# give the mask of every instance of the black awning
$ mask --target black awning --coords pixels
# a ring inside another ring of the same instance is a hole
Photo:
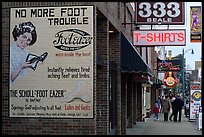
[[[152,71],[149,67],[143,60],[136,50],[132,45],[125,37],[121,32],[121,72],[124,73],[126,72],[131,73],[145,73],[149,75],[150,76],[154,76],[153,72]]]

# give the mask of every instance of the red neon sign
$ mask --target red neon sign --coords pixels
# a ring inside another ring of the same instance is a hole
[[[184,28],[183,30],[137,30],[133,32],[133,45],[138,46],[157,46],[162,45],[167,46],[171,46],[175,45],[184,46],[186,45],[186,36]]]

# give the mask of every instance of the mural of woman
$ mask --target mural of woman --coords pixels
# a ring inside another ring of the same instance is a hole
[[[10,82],[14,82],[18,77],[27,74],[27,69],[29,68],[33,68],[33,64],[34,62],[29,61],[28,58],[30,54],[28,50],[26,49],[28,46],[32,46],[37,40],[37,36],[36,27],[29,21],[27,22],[23,22],[19,24],[15,25],[15,26],[12,32],[13,37],[14,41],[10,48]],[[35,61],[36,64],[36,61],[40,61],[43,62],[47,56],[47,55],[46,51],[41,57],[42,58],[38,57],[38,60]],[[32,53],[31,55],[33,55]]]

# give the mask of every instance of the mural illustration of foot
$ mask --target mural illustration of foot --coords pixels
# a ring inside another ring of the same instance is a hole
[[[76,89],[70,93],[66,96],[62,98],[62,102],[64,102],[69,103],[75,100],[79,100],[83,102],[88,103],[90,102],[90,96],[91,95],[87,94],[86,88],[87,90],[87,83],[84,81],[78,81],[76,85]]]

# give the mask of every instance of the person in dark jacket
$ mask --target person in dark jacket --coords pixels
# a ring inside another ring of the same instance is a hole
[[[174,116],[175,110],[175,102],[174,102],[176,98],[174,97],[176,96],[172,95],[171,94],[170,99],[172,111],[171,116],[170,114],[169,120],[172,121],[172,117]]]
[[[178,122],[181,122],[182,109],[184,105],[183,99],[181,94],[179,98],[180,100],[179,101],[178,114],[179,118],[178,116]]]
[[[174,121],[177,122],[177,117],[179,113],[178,123],[179,122],[181,122],[181,118],[182,108],[183,102],[182,104],[183,101],[181,96],[179,95],[177,95],[175,101],[175,110],[174,117]]]
[[[156,103],[158,104],[159,109],[161,109],[161,102],[160,95],[157,100],[156,99]]]
[[[163,94],[161,98],[160,96],[160,102],[161,104],[160,109],[160,113],[163,113],[163,104],[162,103],[164,99],[164,98]]]

